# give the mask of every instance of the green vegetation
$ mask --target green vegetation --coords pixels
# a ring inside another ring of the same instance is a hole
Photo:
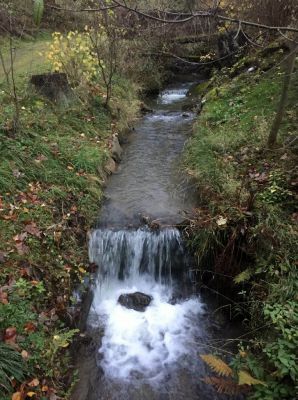
[[[295,178],[296,150],[293,139],[298,123],[297,95],[298,91],[297,73],[293,75],[286,120],[282,125],[277,149],[267,149],[267,139],[277,106],[283,76],[282,69],[276,68],[263,72],[261,68],[252,73],[243,72],[231,79],[230,74],[235,74],[236,66],[233,71],[226,69],[212,78],[211,87],[205,96],[206,102],[197,123],[194,136],[189,142],[185,158],[186,168],[198,181],[201,204],[191,225],[192,239],[191,244],[200,261],[199,267],[203,270],[212,268],[217,277],[217,289],[226,296],[230,296],[234,314],[246,319],[250,333],[247,340],[239,340],[239,352],[232,364],[234,371],[245,370],[261,383],[247,383],[255,386],[249,398],[261,400],[290,399],[295,398],[297,377],[298,314],[297,297],[298,280],[296,263],[297,247],[296,215],[294,206],[296,182]],[[208,378],[208,383],[220,387],[229,383],[221,382],[219,377],[213,380]],[[278,51],[275,55],[277,65],[282,53]]]
[[[4,80],[0,87],[0,101],[2,108],[0,119],[0,280],[0,328],[4,341],[0,349],[0,400],[11,399],[12,391],[16,399],[28,397],[45,398],[56,396],[68,397],[65,389],[70,387],[73,371],[69,368],[70,362],[67,348],[78,331],[72,328],[75,324],[75,316],[71,311],[76,302],[73,296],[73,289],[83,281],[89,270],[86,241],[86,234],[97,215],[102,195],[102,186],[108,175],[105,166],[110,157],[110,150],[114,136],[123,129],[127,129],[138,112],[137,87],[124,77],[113,76],[113,91],[108,110],[104,98],[97,89],[98,82],[94,81],[91,85],[84,87],[84,101],[77,96],[70,100],[68,105],[59,105],[38,94],[28,83],[32,71],[29,59],[39,60],[35,72],[49,71],[49,64],[40,64],[39,51],[46,48],[45,41],[39,42],[17,41],[18,49],[14,67],[19,115],[18,131],[14,129],[15,104],[12,100],[11,89]],[[7,354],[7,364],[2,363],[2,354]],[[27,54],[27,49],[34,49],[34,53]]]

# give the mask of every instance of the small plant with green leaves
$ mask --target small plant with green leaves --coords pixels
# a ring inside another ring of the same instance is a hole
[[[292,196],[291,191],[287,189],[286,184],[286,179],[285,175],[282,171],[278,170],[273,170],[269,175],[269,180],[268,185],[263,192],[259,196],[261,200],[265,202],[270,204],[274,204],[282,202],[286,200]]]

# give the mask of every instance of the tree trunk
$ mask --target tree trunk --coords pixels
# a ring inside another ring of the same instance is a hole
[[[276,144],[278,132],[284,115],[287,102],[288,95],[288,91],[290,86],[291,77],[294,70],[295,63],[298,47],[290,49],[292,50],[288,58],[286,67],[285,74],[282,91],[280,100],[274,121],[268,138],[268,145],[270,149]]]

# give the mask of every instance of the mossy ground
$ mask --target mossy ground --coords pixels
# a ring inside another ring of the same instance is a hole
[[[243,72],[237,75],[234,70],[225,70],[213,77],[211,89],[205,94],[206,103],[195,127],[194,134],[188,144],[185,156],[185,167],[198,181],[198,194],[202,203],[191,223],[191,246],[198,256],[201,270],[213,270],[209,280],[211,285],[215,274],[217,283],[222,279],[222,285],[217,285],[218,292],[229,298],[235,315],[242,315],[252,332],[250,342],[239,340],[240,352],[234,364],[235,368],[244,367],[253,375],[267,384],[256,386],[250,397],[257,399],[293,399],[297,374],[297,357],[294,350],[297,345],[298,302],[296,294],[298,279],[296,267],[297,241],[297,217],[295,206],[297,184],[296,175],[297,148],[293,139],[297,138],[298,116],[297,100],[298,88],[297,70],[293,75],[286,114],[279,133],[277,146],[273,149],[267,148],[267,140],[277,107],[281,91],[283,75],[281,64],[282,51],[275,53],[275,68],[269,67],[264,56],[260,67],[251,73]],[[258,58],[251,58],[249,63],[256,64]],[[271,53],[269,61],[271,66],[273,57]]]
[[[22,381],[9,380],[10,376],[6,377],[5,387],[0,386],[0,400],[10,399],[12,391],[25,398],[28,393],[35,398],[53,398],[57,395],[67,399],[66,387],[70,390],[73,373],[66,349],[76,331],[72,330],[75,317],[71,312],[74,301],[73,294],[74,287],[82,282],[89,270],[86,235],[98,212],[105,178],[104,167],[109,156],[113,135],[121,129],[128,127],[130,121],[136,116],[138,104],[136,88],[124,78],[115,78],[113,104],[120,110],[117,116],[107,111],[101,100],[86,93],[87,102],[78,100],[66,107],[61,107],[38,95],[28,83],[31,70],[29,60],[39,60],[34,72],[45,72],[48,68],[37,55],[44,44],[44,40],[33,45],[35,54],[27,55],[28,46],[32,49],[32,44],[20,43],[19,60],[15,63],[16,79],[19,100],[20,118],[19,130],[15,132],[12,124],[14,107],[4,82],[1,83],[0,92],[1,113],[0,118],[0,319],[0,331],[5,343],[14,347],[19,356],[19,370],[23,377]]]

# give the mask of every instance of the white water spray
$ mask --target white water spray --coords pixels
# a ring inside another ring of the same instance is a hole
[[[190,358],[194,359],[195,341],[203,336],[198,319],[203,310],[203,306],[197,297],[178,301],[174,299],[175,282],[173,282],[172,273],[175,268],[183,268],[184,256],[184,251],[179,231],[175,229],[165,229],[155,232],[145,229],[116,231],[106,230],[95,230],[91,236],[89,247],[90,260],[99,266],[98,278],[94,292],[94,298],[89,317],[89,323],[94,326],[104,326],[104,333],[100,349],[100,364],[107,376],[114,379],[129,380],[135,378],[156,381],[163,378],[165,373],[176,366],[191,365]],[[121,294],[133,293],[137,291],[152,295],[153,300],[144,312],[140,312],[126,308],[119,304],[117,300]]]

